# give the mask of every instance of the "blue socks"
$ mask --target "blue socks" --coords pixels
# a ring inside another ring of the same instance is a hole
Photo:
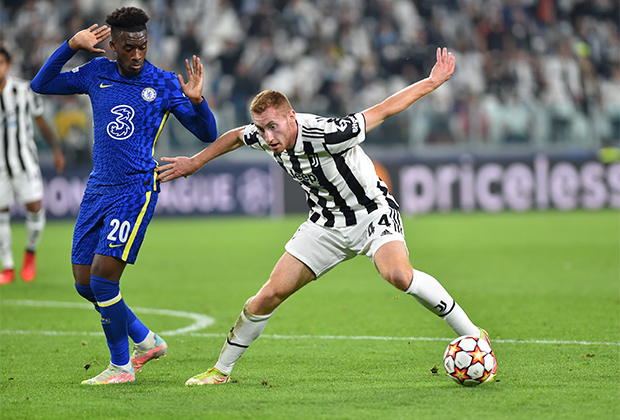
[[[78,293],[84,298],[92,303],[97,311],[100,312],[100,308],[97,304],[94,294],[90,285],[89,286],[85,286],[79,285],[75,282],[75,287]]]
[[[134,343],[140,343],[146,338],[150,330],[137,318],[130,308],[125,305],[127,312],[127,324],[128,334]],[[84,298],[94,304],[95,309],[99,312],[101,312],[100,308],[98,305],[93,292],[91,286],[82,286],[75,283],[75,287],[78,293]]]
[[[111,362],[118,366],[124,366],[128,364],[130,360],[128,338],[128,315],[126,306],[120,293],[119,282],[112,282],[96,276],[91,276],[91,288],[100,309],[101,319],[102,325],[111,354]]]
[[[145,340],[147,336],[150,331],[135,315],[130,308],[125,305],[127,311],[128,319],[127,317],[128,327],[128,334],[134,343],[140,343]]]

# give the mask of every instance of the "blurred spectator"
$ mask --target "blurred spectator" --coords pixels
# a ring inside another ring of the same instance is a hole
[[[247,120],[247,101],[265,87],[282,90],[309,111],[334,116],[352,109],[361,110],[375,99],[430,73],[429,51],[445,44],[457,57],[457,69],[450,83],[442,87],[434,98],[425,98],[420,107],[381,127],[379,135],[389,139],[388,144],[431,148],[442,145],[462,145],[470,148],[496,146],[600,148],[603,140],[618,141],[620,114],[617,91],[620,61],[619,2],[614,0],[485,0],[213,0],[144,0],[137,2],[152,15],[149,29],[151,61],[182,73],[185,59],[198,52],[205,66],[205,93],[226,130]],[[0,40],[9,47],[17,46],[25,52],[14,60],[25,78],[31,78],[58,43],[79,28],[104,19],[101,3],[91,0],[28,0],[24,1],[2,0]],[[61,120],[72,112],[73,104],[57,101]],[[78,54],[69,65],[76,66],[88,57]],[[121,0],[111,0],[113,8],[121,5]],[[173,140],[171,144],[182,147],[185,142]],[[171,129],[163,135],[175,135]]]

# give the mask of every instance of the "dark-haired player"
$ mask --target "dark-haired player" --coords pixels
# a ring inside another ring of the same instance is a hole
[[[32,81],[31,86],[37,92],[49,94],[89,94],[92,103],[94,123],[93,169],[89,178],[74,231],[72,254],[72,263],[75,286],[79,294],[93,303],[101,315],[101,320],[111,354],[111,362],[108,368],[96,377],[81,382],[88,385],[131,382],[145,363],[152,359],[166,355],[167,347],[165,341],[145,327],[126,305],[120,293],[119,281],[127,263],[134,264],[155,207],[160,189],[156,171],[157,163],[153,157],[155,143],[170,112],[199,139],[205,142],[213,141],[217,135],[215,119],[202,95],[203,71],[199,58],[193,56],[192,65],[186,60],[188,80],[157,68],[145,59],[148,41],[146,25],[149,18],[140,8],[128,7],[116,10],[105,18],[109,27],[94,25],[77,33],[55,51]],[[71,71],[61,73],[62,66],[79,50],[96,53],[105,51],[94,47],[111,35],[110,45],[116,57],[115,62],[101,56]],[[130,357],[128,335],[136,345]]]
[[[189,379],[185,385],[222,384],[228,382],[234,365],[253,341],[261,334],[273,312],[291,295],[310,282],[319,278],[340,263],[361,254],[371,259],[382,277],[398,289],[412,296],[426,308],[446,321],[458,336],[465,335],[482,336],[490,343],[487,333],[475,325],[451,296],[433,276],[411,267],[397,203],[376,173],[371,160],[360,147],[368,132],[378,126],[386,119],[406,109],[419,99],[434,91],[451,77],[455,68],[455,57],[445,49],[437,49],[437,61],[428,77],[407,87],[367,110],[341,118],[327,118],[310,114],[296,113],[284,93],[271,90],[261,92],[254,99],[250,107],[253,123],[227,132],[209,147],[191,158],[161,158],[171,164],[158,168],[160,179],[165,182],[178,177],[191,175],[212,159],[245,145],[266,152],[303,187],[310,209],[309,216],[285,246],[285,252],[275,266],[268,280],[256,295],[247,300],[234,326],[229,333],[216,364],[205,372]]]

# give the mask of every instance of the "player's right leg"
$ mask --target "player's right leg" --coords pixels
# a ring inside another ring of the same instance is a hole
[[[214,367],[189,379],[185,385],[209,385],[225,383],[229,381],[229,377],[234,365],[244,353],[249,346],[263,331],[269,319],[277,307],[292,294],[311,281],[315,279],[314,273],[303,263],[286,251],[276,265],[269,279],[257,294],[246,302],[234,326],[230,331],[224,344],[217,362]]]
[[[0,261],[2,265],[2,270],[0,273],[0,285],[8,284],[14,281],[14,263],[12,251],[12,237],[10,225],[10,213],[8,208],[0,210]]]
[[[6,173],[0,174],[0,261],[2,265],[2,271],[0,271],[0,285],[8,284],[14,281],[14,263],[12,251],[12,237],[10,223],[10,207],[14,201],[14,195],[12,181]]]
[[[154,359],[158,359],[167,355],[167,343],[159,336],[147,328],[133,312],[130,308],[125,305],[127,313],[127,331],[134,344],[130,359],[136,373],[141,372],[143,365]],[[96,300],[90,284],[90,265],[86,266],[73,264],[73,270],[76,281],[75,285],[76,289],[81,296],[93,304],[95,309],[99,312],[102,312]],[[86,286],[82,283],[88,283]]]
[[[125,266],[125,262],[112,257],[96,254],[91,267],[90,285],[101,314],[101,323],[111,355],[111,363],[104,373],[88,380],[82,382],[82,384],[93,385],[112,383],[130,382],[135,380],[135,373],[130,359],[127,322],[128,318],[127,308],[120,292],[120,276]]]

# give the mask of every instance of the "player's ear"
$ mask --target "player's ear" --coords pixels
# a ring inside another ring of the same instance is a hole
[[[117,51],[117,49],[116,49],[114,41],[110,40],[109,43],[110,48],[116,53]]]

